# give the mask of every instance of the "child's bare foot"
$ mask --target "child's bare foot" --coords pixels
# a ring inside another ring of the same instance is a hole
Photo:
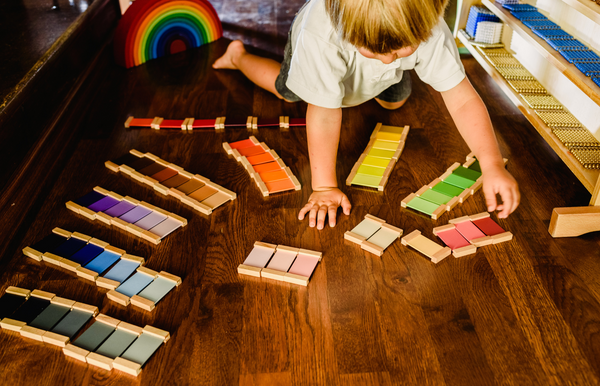
[[[241,40],[235,40],[230,43],[224,55],[219,58],[213,63],[212,67],[216,69],[238,69],[237,64],[239,57],[246,53],[246,50]]]

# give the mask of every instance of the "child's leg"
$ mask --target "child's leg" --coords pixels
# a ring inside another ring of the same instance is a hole
[[[239,69],[247,78],[260,87],[272,93],[282,100],[283,98],[275,88],[275,81],[280,71],[281,64],[271,59],[265,58],[248,53],[241,41],[237,40],[230,43],[224,55],[214,62],[213,68],[218,69]]]
[[[394,110],[399,108],[404,105],[406,101],[411,93],[412,89],[412,84],[410,75],[408,71],[404,71],[402,80],[398,83],[391,86],[376,97],[375,99],[380,105],[386,109],[390,110]]]
[[[398,102],[390,102],[384,101],[378,98],[374,99],[384,108],[390,110],[394,110],[399,108],[402,107],[408,98]]]

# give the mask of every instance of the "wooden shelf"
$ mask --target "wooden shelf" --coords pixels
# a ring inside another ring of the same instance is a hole
[[[461,42],[492,78],[500,87],[503,91],[519,109],[531,123],[545,140],[587,189],[594,195],[598,194],[599,179],[600,171],[596,170],[585,169],[581,164],[559,140],[552,132],[550,128],[538,117],[534,110],[530,108],[522,98],[483,55],[465,38],[463,34],[457,33],[458,37]]]
[[[597,24],[600,24],[600,5],[591,0],[561,0],[565,3],[585,16],[589,18]]]
[[[529,43],[552,65],[560,71],[591,99],[600,106],[600,88],[589,78],[579,71],[576,67],[561,56],[559,52],[555,50],[512,15],[509,10],[505,9],[501,5],[489,0],[482,0],[483,4]],[[590,0],[562,0],[570,5],[571,2],[577,3],[579,7],[583,7],[584,2],[592,3],[597,8],[594,12],[588,11],[596,17],[600,19],[600,15],[598,12],[599,6]],[[588,8],[593,9],[593,7]]]

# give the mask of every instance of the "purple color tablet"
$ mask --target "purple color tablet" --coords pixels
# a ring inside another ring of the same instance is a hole
[[[137,206],[127,201],[123,200],[118,204],[107,210],[103,212],[112,217],[119,217],[136,207]]]
[[[95,212],[103,212],[113,207],[119,203],[120,201],[112,197],[108,196],[106,196],[106,197],[94,203],[87,208]]]
[[[120,219],[129,223],[134,223],[149,215],[153,211],[149,209],[142,206],[138,206],[119,217]]]

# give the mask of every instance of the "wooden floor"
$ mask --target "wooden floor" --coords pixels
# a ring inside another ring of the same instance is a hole
[[[383,193],[355,187],[343,187],[353,205],[350,216],[340,215],[337,227],[317,231],[296,218],[311,192],[305,128],[261,129],[253,135],[276,151],[299,179],[303,190],[263,198],[245,170],[222,150],[221,143],[249,138],[246,130],[205,131],[129,130],[122,126],[128,116],[178,118],[304,116],[306,104],[288,104],[255,87],[236,71],[213,71],[209,65],[225,50],[227,39],[189,53],[157,60],[127,71],[113,65],[108,49],[99,60],[90,80],[58,123],[70,136],[47,138],[47,152],[35,159],[30,178],[10,190],[15,202],[0,211],[1,224],[18,224],[14,229],[0,228],[5,241],[0,259],[0,291],[11,285],[53,292],[63,297],[98,306],[102,313],[139,326],[148,324],[169,331],[172,337],[148,362],[138,378],[91,367],[66,357],[58,348],[0,330],[0,383],[8,385],[127,384],[160,385],[425,385],[594,385],[600,380],[600,233],[567,239],[554,239],[547,233],[552,207],[586,205],[591,196],[472,58],[463,57],[468,76],[488,106],[508,168],[519,182],[523,200],[515,213],[499,224],[514,234],[513,241],[480,248],[476,255],[456,259],[451,256],[437,266],[397,241],[379,258],[344,240],[343,235],[369,212],[408,232],[417,229],[433,240],[432,227],[446,224],[449,219],[486,210],[482,192],[436,221],[400,207],[400,200],[442,174],[453,162],[462,162],[469,151],[452,122],[439,94],[413,76],[413,94],[401,111],[387,112],[373,102],[344,110],[337,170],[340,187],[364,149],[377,122],[411,127],[406,146]],[[181,276],[184,282],[161,301],[152,313],[120,306],[106,299],[106,291],[59,268],[22,256],[21,249],[42,239],[55,227],[88,234],[146,259],[148,268]],[[206,216],[127,177],[104,168],[104,161],[118,157],[133,149],[152,153],[238,193],[237,199]],[[146,201],[187,218],[190,225],[170,235],[157,246],[97,221],[90,221],[66,209],[65,202],[83,195],[96,186]],[[252,2],[214,1],[230,37],[247,36],[249,41],[278,55],[295,10],[301,2],[258,1]],[[322,251],[324,256],[307,287],[237,275],[236,267],[244,261],[255,240]]]
[[[20,88],[35,75],[35,71],[26,76],[32,68],[41,65],[45,56],[54,52],[51,47],[88,7],[94,1],[78,0],[7,0],[0,3],[0,34],[3,42],[0,46],[0,74],[0,109],[4,107],[4,99],[15,91],[14,87],[21,83]]]

